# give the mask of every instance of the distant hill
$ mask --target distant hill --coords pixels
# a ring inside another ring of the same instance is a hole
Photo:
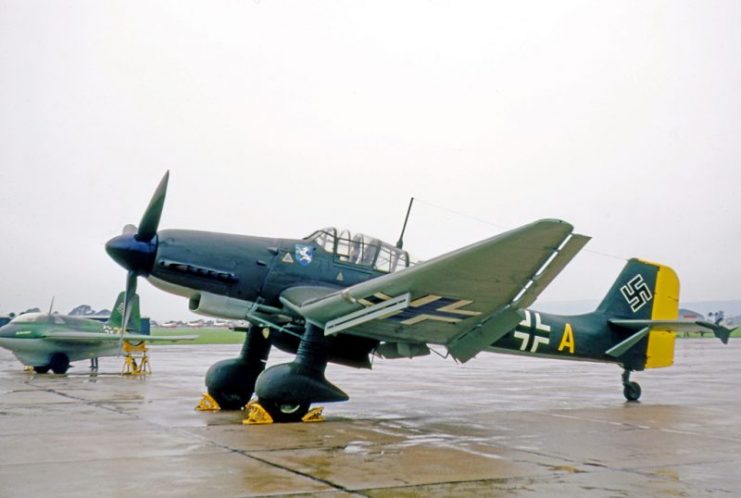
[[[95,317],[104,316],[110,316],[111,311],[107,309],[103,309],[96,312],[95,310],[88,305],[84,304],[76,307],[69,312],[68,315],[73,316],[97,316]]]
[[[729,317],[741,315],[741,299],[737,300],[729,300],[707,301],[698,301],[683,303],[683,307],[688,308],[706,315],[711,312],[723,311],[727,317]]]
[[[88,305],[84,304],[76,307],[69,312],[68,315],[73,316],[85,316],[94,315],[95,311]]]

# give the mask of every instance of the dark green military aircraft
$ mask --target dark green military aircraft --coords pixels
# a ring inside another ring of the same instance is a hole
[[[224,408],[240,408],[256,393],[259,403],[275,421],[300,420],[312,403],[348,400],[347,394],[324,378],[327,362],[368,369],[372,353],[390,359],[430,354],[430,345],[443,346],[456,361],[465,362],[485,351],[615,363],[623,368],[624,396],[629,400],[638,400],[641,388],[629,378],[632,371],[672,365],[675,333],[681,330],[709,330],[726,343],[731,330],[706,322],[678,321],[679,283],[672,268],[635,259],[629,261],[599,307],[592,313],[568,317],[536,312],[527,308],[590,239],[574,232],[570,224],[557,220],[541,220],[414,265],[399,241],[395,246],[369,236],[327,228],[303,238],[279,239],[185,230],[158,230],[169,174],[161,181],[137,229],[131,226],[106,244],[107,254],[128,271],[127,292],[133,295],[139,275],[158,288],[187,298],[192,311],[221,318],[242,319],[250,322],[240,357],[216,362],[205,375],[209,394]],[[296,354],[294,361],[264,369],[271,346]]]
[[[138,303],[138,296],[132,295],[129,302],[129,315],[127,331],[122,331],[123,307],[125,293],[121,292],[118,297],[110,317],[105,323],[89,318],[56,314],[48,313],[30,313],[19,315],[0,329],[0,346],[11,351],[22,364],[33,367],[36,373],[46,373],[50,370],[57,374],[66,373],[72,361],[89,359],[97,361],[97,357],[121,355],[122,342],[134,343],[164,341],[192,340],[197,336],[179,336],[157,337],[141,334],[141,322]]]

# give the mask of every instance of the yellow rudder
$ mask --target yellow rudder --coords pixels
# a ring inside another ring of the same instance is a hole
[[[676,320],[679,315],[679,298],[680,288],[678,276],[672,268],[661,264],[645,262],[654,265],[658,269],[654,291],[654,297],[651,316],[651,320]],[[657,328],[652,328],[649,334],[648,347],[647,346],[645,368],[658,368],[672,366],[674,359],[674,354],[676,333],[672,330]]]

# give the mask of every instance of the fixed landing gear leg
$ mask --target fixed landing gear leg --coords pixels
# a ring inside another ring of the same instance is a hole
[[[273,366],[263,372],[258,379],[255,389],[260,404],[275,422],[295,422],[303,419],[308,414],[311,403],[324,402],[344,401],[350,398],[343,391],[325,379],[325,372],[328,360],[328,341],[322,329],[311,324],[307,324],[293,362]],[[320,414],[316,414],[315,418],[320,418]]]
[[[622,376],[624,391],[623,389],[623,393],[627,401],[633,402],[638,400],[641,395],[641,389],[640,385],[636,382],[630,381],[631,370],[627,369],[624,369]]]
[[[255,388],[256,378],[264,371],[271,347],[269,335],[270,330],[251,327],[246,333],[242,349],[239,357],[220,361],[211,366],[207,372],[205,380],[208,398],[205,397],[198,409],[212,411],[220,409],[241,409],[251,398]]]

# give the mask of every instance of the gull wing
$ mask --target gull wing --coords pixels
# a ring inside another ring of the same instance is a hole
[[[445,345],[454,357],[461,361],[466,361],[512,329],[522,318],[519,310],[531,304],[544,289],[588,241],[589,237],[573,233],[573,226],[563,221],[546,219],[535,222],[448,253],[409,268],[311,299],[301,300],[286,292],[280,298],[286,307],[330,334],[341,332],[385,341],[403,343],[428,343]]]

